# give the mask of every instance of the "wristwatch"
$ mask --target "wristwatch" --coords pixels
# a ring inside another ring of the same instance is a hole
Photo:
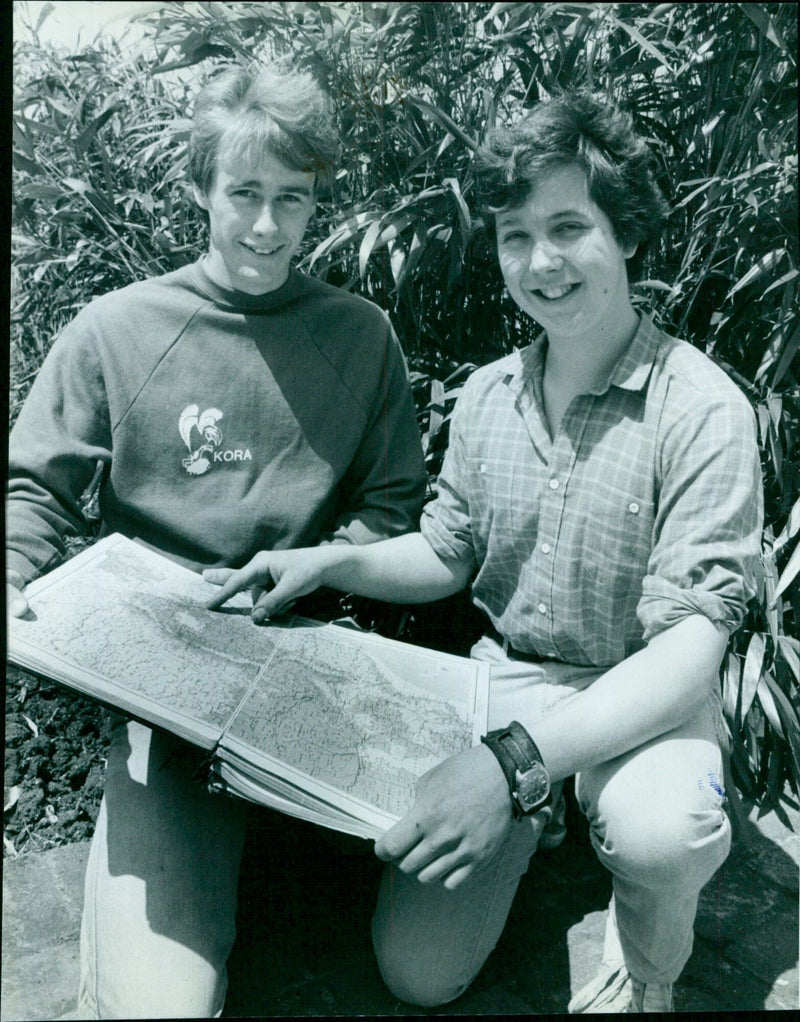
[[[512,721],[507,727],[489,732],[480,739],[495,755],[508,781],[513,813],[517,820],[533,814],[552,802],[550,779],[536,744],[526,730],[516,721]]]

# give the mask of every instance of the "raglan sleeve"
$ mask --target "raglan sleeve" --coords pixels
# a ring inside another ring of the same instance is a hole
[[[702,403],[684,404],[664,422],[660,452],[660,490],[653,545],[637,611],[646,641],[690,615],[701,614],[732,633],[742,624],[748,602],[757,592],[761,570],[761,539],[763,520],[763,492],[754,413],[740,392],[720,393]]]
[[[379,385],[375,391],[361,442],[341,485],[340,508],[334,527],[324,540],[363,544],[417,530],[426,487],[426,472],[407,366],[399,342],[387,318],[384,322],[386,331]]]
[[[57,338],[41,367],[10,434],[6,518],[6,566],[27,582],[58,564],[65,554],[65,539],[84,533],[88,525],[81,506],[81,498],[91,482],[99,464],[111,461],[111,427],[102,362],[94,343],[89,317],[84,310]]]

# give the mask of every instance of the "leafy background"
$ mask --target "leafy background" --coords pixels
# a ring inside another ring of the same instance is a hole
[[[11,421],[57,332],[94,296],[195,259],[206,247],[205,229],[185,179],[190,103],[199,83],[224,64],[258,62],[286,54],[314,73],[333,99],[342,135],[344,160],[306,240],[302,267],[389,310],[410,364],[433,494],[447,436],[449,414],[469,371],[531,340],[531,323],[516,314],[475,216],[472,164],[475,148],[494,124],[515,117],[562,86],[587,85],[625,104],[658,155],[660,182],[673,208],[668,226],[634,290],[634,300],[665,329],[691,341],[718,362],[748,395],[758,418],[766,502],[763,586],[723,664],[721,690],[730,743],[729,771],[743,799],[787,820],[781,801],[796,804],[800,779],[800,329],[798,317],[796,4],[719,3],[232,3],[147,4],[143,43],[131,51],[106,38],[69,53],[44,43],[38,33],[49,9],[14,50]],[[476,623],[464,598],[393,613],[353,600],[346,609],[392,634],[457,650]],[[87,519],[93,520],[93,496],[87,493]]]

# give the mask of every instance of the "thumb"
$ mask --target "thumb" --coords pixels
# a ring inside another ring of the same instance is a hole
[[[9,600],[8,609],[9,615],[16,618],[21,618],[27,615],[29,609],[29,605],[25,597],[17,593]]]
[[[6,601],[7,611],[10,617],[19,618],[23,617],[29,612],[29,605],[26,598],[17,586],[11,583],[7,583],[6,590]]]
[[[304,585],[300,583],[287,572],[280,579],[271,590],[263,592],[255,602],[251,616],[255,624],[260,624],[270,617],[275,616],[285,609],[299,597],[309,592],[314,588],[313,584]]]

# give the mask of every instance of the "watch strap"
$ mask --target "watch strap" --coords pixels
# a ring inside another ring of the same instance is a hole
[[[481,741],[492,751],[502,768],[508,784],[514,815],[518,820],[524,816],[517,797],[518,782],[517,773],[524,773],[537,763],[544,767],[543,760],[537,746],[525,728],[516,721],[512,721],[506,728],[496,729],[481,737]]]
[[[517,765],[515,760],[501,739],[506,735],[508,729],[500,729],[488,733],[480,738],[481,743],[485,744],[493,753],[504,773],[511,793],[516,789],[516,777]]]

